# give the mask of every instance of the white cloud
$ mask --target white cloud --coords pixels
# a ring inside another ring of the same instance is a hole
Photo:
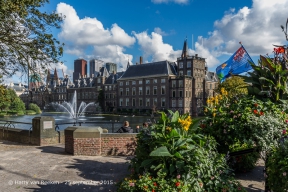
[[[128,47],[132,46],[135,42],[135,38],[133,36],[129,36],[124,30],[115,23],[109,28],[105,29],[102,23],[96,18],[91,18],[87,17],[83,18],[79,18],[74,8],[68,4],[62,3],[57,4],[57,13],[61,13],[66,16],[65,20],[63,22],[62,26],[62,30],[59,35],[59,37],[65,44],[65,52],[71,54],[84,58],[91,57],[95,58],[100,56],[104,61],[111,62],[116,62],[118,61],[122,63],[122,65],[126,65],[127,63],[124,58],[132,58],[132,55],[124,54],[123,51],[125,51],[124,47]],[[110,51],[118,49],[118,54],[108,52]],[[91,53],[87,53],[87,49],[92,51],[89,52]]]
[[[259,0],[253,0],[252,8],[244,7],[237,11],[235,9],[231,9],[225,13],[223,17],[219,20],[215,21],[214,26],[214,31],[210,32],[207,38],[204,38],[204,47],[209,50],[211,55],[217,57],[224,54],[228,54],[227,58],[239,48],[239,41],[243,44],[251,56],[254,56],[267,53],[271,54],[273,50],[273,44],[285,44],[285,37],[279,25],[284,25],[287,17],[288,1],[284,0],[267,1]],[[211,62],[207,62],[210,67],[218,63]],[[202,43],[198,39],[198,45]]]
[[[176,61],[177,59],[181,54],[181,50],[175,51],[174,51],[172,46],[164,43],[161,35],[157,33],[153,32],[149,36],[146,31],[143,32],[139,33],[133,32],[133,33],[137,39],[139,46],[140,44],[140,49],[142,50],[144,59],[147,58],[151,57],[153,62],[154,61],[159,61],[163,60]]]
[[[179,4],[186,4],[190,1],[188,0],[151,0],[151,2],[158,4],[165,3],[167,3],[171,2]]]

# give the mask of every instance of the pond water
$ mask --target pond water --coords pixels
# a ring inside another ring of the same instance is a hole
[[[141,116],[121,115],[99,114],[101,115],[88,115],[80,117],[79,116],[78,122],[81,122],[81,126],[99,126],[103,128],[107,128],[111,133],[112,131],[112,122],[114,125],[114,131],[117,131],[122,125],[124,121],[128,121],[133,129],[138,125],[142,126],[143,122],[149,122],[151,118],[149,117],[151,116]],[[67,114],[63,113],[50,113],[44,112],[40,115],[32,115],[16,116],[0,117],[0,125],[5,123],[7,121],[14,121],[18,123],[13,123],[14,127],[20,129],[30,129],[32,126],[32,120],[34,117],[45,116],[50,116],[54,117],[55,121],[55,124],[59,124],[59,130],[63,130],[69,126],[73,126],[74,120],[70,118]],[[30,123],[28,124],[22,124],[24,123]],[[79,126],[79,124],[76,125]]]

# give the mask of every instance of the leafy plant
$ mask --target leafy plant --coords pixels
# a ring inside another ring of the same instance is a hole
[[[164,191],[220,191],[224,190],[231,191],[239,191],[243,190],[239,183],[233,178],[229,168],[226,163],[225,158],[217,153],[215,140],[211,137],[201,135],[196,133],[197,128],[193,128],[191,117],[187,114],[180,116],[178,112],[169,111],[169,117],[163,112],[161,112],[161,117],[158,124],[152,125],[150,134],[142,133],[138,134],[137,138],[138,140],[135,155],[131,162],[132,175],[128,178],[134,182],[121,181],[119,191],[147,191],[143,186],[148,186],[147,190]],[[147,178],[147,176],[154,178],[153,183],[155,182],[158,187],[151,188],[151,181],[143,181],[142,177]]]
[[[275,147],[273,149],[270,153],[268,157],[267,166],[267,174],[268,178],[267,179],[269,188],[275,192],[280,192],[287,191],[288,187],[287,176],[288,178],[288,142],[286,130],[285,131],[285,135],[282,139],[282,142],[278,143],[279,144]]]

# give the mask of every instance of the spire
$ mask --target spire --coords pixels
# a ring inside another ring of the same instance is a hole
[[[185,39],[182,52],[181,57],[184,58],[188,56],[188,50],[187,37],[185,38],[187,39]]]
[[[126,70],[130,67],[130,63],[128,58],[128,62],[127,65]]]
[[[54,74],[54,80],[58,81],[56,80],[58,80],[58,76],[57,69],[55,67]]]

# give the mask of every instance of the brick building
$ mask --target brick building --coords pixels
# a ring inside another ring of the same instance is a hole
[[[150,113],[156,110],[177,110],[181,113],[188,113],[192,115],[198,115],[202,110],[206,100],[210,96],[214,95],[214,90],[217,86],[218,82],[217,75],[213,72],[209,72],[204,58],[200,57],[196,54],[193,57],[188,55],[187,41],[185,41],[182,52],[181,57],[177,58],[177,62],[161,61],[149,63],[142,63],[142,58],[140,58],[140,64],[132,65],[128,62],[126,71],[122,72],[116,72],[115,64],[111,63],[105,64],[97,70],[93,68],[91,74],[96,74],[89,77],[86,76],[87,72],[87,62],[82,59],[74,61],[74,68],[78,70],[73,72],[73,82],[67,77],[60,79],[55,69],[54,74],[48,74],[47,79],[46,87],[42,89],[42,102],[40,106],[46,105],[49,102],[61,102],[70,100],[75,91],[77,92],[78,104],[80,101],[89,102],[100,102],[103,112],[121,111],[140,112]],[[101,101],[97,101],[99,93],[103,94]],[[74,77],[77,73],[79,75]]]

